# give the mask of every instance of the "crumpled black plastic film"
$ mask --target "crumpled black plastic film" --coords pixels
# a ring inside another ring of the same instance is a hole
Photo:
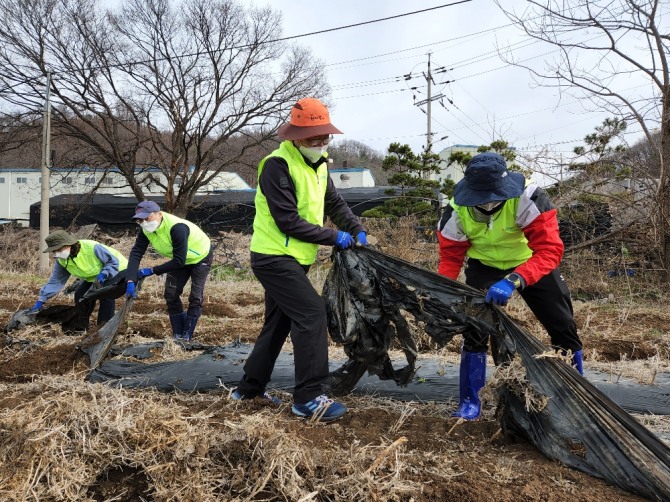
[[[3,329],[4,333],[9,333],[29,325],[39,323],[60,323],[64,333],[70,333],[80,331],[85,329],[88,322],[88,317],[87,313],[90,305],[89,300],[84,300],[74,305],[51,305],[37,312],[33,312],[29,309],[22,309],[14,313],[7,324]]]
[[[81,332],[87,328],[89,321],[89,315],[94,301],[102,299],[117,299],[124,295],[126,287],[126,271],[124,270],[109,280],[107,286],[101,286],[93,284],[78,303],[70,305],[51,305],[33,313],[29,308],[20,310],[14,313],[3,329],[4,333],[9,333],[35,323],[60,323],[64,333]],[[77,279],[72,285],[81,285],[81,280]],[[74,288],[69,285],[66,289],[74,293]]]
[[[347,394],[366,370],[382,379],[393,379],[401,386],[410,381],[415,372],[416,346],[402,311],[410,313],[432,339],[441,344],[445,344],[458,334],[498,333],[491,316],[491,309],[485,302],[481,292],[464,284],[455,282],[368,248],[361,248],[354,251],[336,252],[333,256],[334,263],[325,283],[323,293],[329,320],[329,333],[335,342],[342,344],[350,360],[338,371],[333,374],[332,387],[334,393]],[[395,342],[404,350],[408,364],[403,368],[394,370],[387,352]]]
[[[349,392],[367,370],[383,379],[393,378],[400,386],[407,383],[415,372],[416,350],[409,326],[403,315],[412,315],[420,327],[437,343],[444,344],[460,333],[488,333],[491,337],[494,362],[505,365],[519,360],[526,371],[526,385],[535,395],[546,398],[542,407],[527,409],[526,400],[514,384],[505,382],[499,388],[498,415],[505,433],[525,438],[548,457],[607,481],[627,491],[654,499],[670,500],[670,449],[626,412],[564,362],[556,358],[536,357],[550,349],[518,326],[497,307],[486,304],[482,293],[470,287],[369,248],[334,252],[333,265],[323,289],[332,340],[342,344],[350,360],[331,375],[331,391],[341,394]],[[393,369],[388,352],[395,342],[405,351],[408,365],[398,370]]]

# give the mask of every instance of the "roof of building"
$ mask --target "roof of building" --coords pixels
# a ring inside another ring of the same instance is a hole
[[[331,172],[339,172],[337,173],[344,172],[370,172],[370,169],[366,168],[362,168],[358,167],[360,168],[333,168],[328,170]]]
[[[52,167],[48,170],[53,173],[88,173],[93,172],[116,173],[121,173],[120,169],[113,167],[106,168],[100,167],[86,167],[67,168],[61,167]],[[0,173],[41,173],[41,168],[0,168]],[[161,169],[156,167],[146,167],[142,168],[136,168],[136,171],[141,173],[148,172],[161,172]],[[239,173],[232,171],[222,171],[217,174],[223,175],[236,176],[240,177]]]

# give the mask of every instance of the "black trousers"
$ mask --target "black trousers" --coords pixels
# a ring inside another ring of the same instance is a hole
[[[568,350],[574,352],[582,349],[582,344],[578,334],[573,312],[569,289],[558,269],[554,270],[543,277],[537,283],[523,289],[519,293],[533,313],[544,327],[550,337],[551,343],[554,348]],[[486,290],[494,283],[500,280],[514,269],[502,270],[484,265],[478,260],[468,259],[465,275],[467,284],[482,290]],[[464,339],[464,350],[468,352],[485,352],[488,347],[488,336],[484,335],[479,337],[475,336]]]
[[[114,316],[115,310],[115,299],[101,299],[99,302],[99,307],[97,321],[97,325],[103,325]],[[79,327],[82,330],[88,329],[88,321],[95,307],[95,301],[86,300],[86,308],[82,311],[84,314],[81,324]],[[74,297],[75,303],[79,303],[80,301],[93,284],[92,282],[83,281],[81,285],[75,290]]]
[[[199,318],[202,313],[204,297],[204,290],[206,281],[211,269],[213,254],[211,250],[207,257],[197,264],[187,265],[182,268],[175,270],[166,273],[166,282],[164,292],[164,296],[169,314],[180,314],[184,310],[181,298],[184,288],[189,279],[191,280],[191,287],[188,302],[187,316]]]
[[[245,373],[238,387],[239,393],[250,398],[263,393],[271,377],[276,360],[286,339],[290,335],[293,344],[295,373],[294,402],[301,404],[311,400],[323,393],[322,384],[329,373],[328,360],[327,319],[324,301],[306,276],[309,267],[300,265],[294,258],[288,256],[275,258],[260,265],[252,265],[253,272],[265,290],[265,312],[264,325],[244,368]]]

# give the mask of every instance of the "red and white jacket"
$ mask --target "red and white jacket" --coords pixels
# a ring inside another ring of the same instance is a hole
[[[528,242],[527,246],[532,251],[532,255],[528,260],[514,268],[514,272],[518,273],[525,281],[524,287],[532,285],[558,266],[563,256],[564,245],[560,237],[556,210],[551,203],[545,191],[534,183],[529,183],[519,197],[515,219],[518,231],[523,233]],[[460,218],[470,212],[461,212],[461,216],[450,204],[443,213],[438,225],[438,234],[440,258],[438,272],[443,275],[455,280],[458,276],[471,243],[463,228]]]

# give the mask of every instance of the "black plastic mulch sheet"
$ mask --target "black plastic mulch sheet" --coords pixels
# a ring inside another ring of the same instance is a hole
[[[493,356],[497,364],[509,365],[518,360],[526,370],[525,381],[504,381],[499,388],[500,402],[498,412],[504,432],[527,439],[548,457],[607,481],[627,491],[654,499],[670,500],[670,449],[610,399],[565,363],[555,358],[535,357],[550,349],[518,326],[497,307],[486,304],[482,293],[465,285],[368,248],[334,252],[334,263],[324,287],[331,338],[343,345],[350,360],[333,374],[333,387],[341,392],[350,391],[366,370],[385,378],[392,378],[399,384],[407,383],[415,371],[415,345],[403,311],[412,315],[427,334],[440,344],[447,343],[455,334],[473,330],[491,334]],[[409,362],[403,369],[393,369],[387,352],[395,340],[402,346]],[[524,395],[533,395],[530,407]]]
[[[235,386],[243,376],[243,364],[251,352],[254,345],[235,343],[224,346],[203,345],[197,341],[179,342],[184,350],[199,352],[198,356],[191,359],[155,363],[139,362],[156,357],[155,351],[161,351],[164,346],[164,341],[128,346],[112,346],[109,350],[108,357],[89,374],[91,381],[104,382],[120,387],[149,388],[167,392],[178,390],[183,391],[213,392],[222,390],[222,384]],[[372,395],[405,401],[452,401],[458,399],[459,383],[458,365],[445,364],[441,361],[422,358],[420,368],[412,381],[401,387],[391,380],[382,381],[376,376],[363,375],[352,392],[357,395]],[[667,375],[658,375],[657,380],[663,381],[664,387],[641,385],[634,382],[619,380],[612,382],[609,374],[590,372],[587,377],[605,394],[630,413],[670,415],[670,380]],[[292,352],[281,352],[277,360],[269,388],[291,392],[294,386],[294,374],[295,370]],[[82,350],[94,359],[100,350],[81,346]],[[343,361],[331,360],[329,364],[333,371],[342,365]],[[88,345],[86,339],[82,345]]]
[[[97,368],[104,359],[111,348],[120,328],[125,322],[134,304],[134,298],[127,298],[123,304],[118,310],[113,317],[102,326],[94,336],[87,338],[81,348],[89,357],[89,365],[91,369]],[[85,301],[94,301],[97,299],[116,299],[124,295],[126,290],[126,271],[124,270],[109,281],[107,285],[101,287],[96,285],[92,286],[83,297]],[[143,279],[137,280],[136,291],[139,292],[143,283]]]
[[[101,327],[96,334],[91,337],[84,340],[81,350],[89,356],[89,367],[93,369],[97,368],[104,359],[111,348],[120,328],[126,320],[133,306],[134,302],[134,298],[128,298],[114,316]]]
[[[473,333],[487,333],[494,336],[499,334],[492,317],[493,312],[480,291],[367,248],[358,248],[354,251],[338,252],[333,255],[334,264],[324,285],[323,296],[326,303],[330,334],[334,341],[342,344],[350,360],[332,375],[334,393],[347,394],[366,370],[382,379],[394,379],[398,385],[405,385],[414,376],[417,351],[408,322],[401,311],[409,312],[420,322],[425,333],[440,344],[447,344],[456,334]],[[405,354],[408,365],[397,369],[392,366],[388,351],[392,345],[400,345]]]
[[[117,299],[123,296],[126,290],[126,270],[123,270],[107,281],[105,285],[101,286],[94,283],[83,296],[83,299],[90,299],[94,300],[107,299]]]
[[[82,322],[88,322],[88,314],[90,302],[82,301],[75,305],[51,305],[37,312],[31,312],[30,309],[23,309],[14,313],[7,324],[4,328],[4,332],[7,333],[20,329],[28,325],[39,323],[60,323],[64,333],[74,333],[79,331],[83,331],[87,327]]]
[[[60,323],[64,333],[72,333],[81,332],[87,329],[91,310],[93,309],[93,301],[101,299],[117,299],[124,295],[126,287],[126,272],[122,271],[108,281],[108,285],[102,286],[93,284],[78,303],[73,305],[50,305],[36,312],[32,312],[28,309],[23,309],[14,313],[4,328],[5,334],[35,323]],[[78,279],[74,284],[80,284],[82,280]]]

